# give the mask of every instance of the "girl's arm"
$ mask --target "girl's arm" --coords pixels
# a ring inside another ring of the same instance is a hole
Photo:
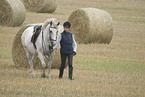
[[[73,42],[73,51],[75,51],[76,53],[77,46],[76,42],[73,35],[72,34]]]

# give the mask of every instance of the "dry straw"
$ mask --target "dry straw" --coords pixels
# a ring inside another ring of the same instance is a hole
[[[113,35],[113,24],[111,15],[108,12],[94,8],[79,8],[81,9],[77,9],[72,12],[68,19],[68,21],[70,21],[72,25],[71,30],[72,33],[74,33],[75,37],[77,41],[77,42],[86,43],[105,43],[109,44],[112,39]]]
[[[23,22],[25,19],[25,17],[26,13],[25,8],[23,4],[20,0],[0,0],[0,25],[7,26],[20,26]]]
[[[56,0],[21,0],[24,4],[25,6],[28,11],[40,12],[47,13],[52,13],[56,10],[57,6],[57,4]]]
[[[13,60],[17,68],[18,67],[28,67],[29,69],[29,65],[28,60],[26,56],[26,53],[22,45],[21,40],[21,36],[25,29],[27,29],[27,28],[35,25],[37,24],[30,24],[25,26],[24,26],[20,29],[16,35],[14,40],[13,43],[12,50],[12,54]],[[54,57],[52,63],[52,68],[55,69],[59,69],[61,64],[60,55],[60,49],[59,49],[60,47],[58,46],[57,50],[54,51]],[[39,68],[43,67],[41,65],[40,59],[39,61],[38,55],[34,63],[34,68]],[[61,33],[63,31],[63,27],[61,26],[59,26],[59,31],[57,32]]]

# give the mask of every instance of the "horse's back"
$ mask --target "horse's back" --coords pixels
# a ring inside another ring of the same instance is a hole
[[[21,40],[23,46],[28,46],[26,45],[30,44],[32,35],[33,35],[33,27],[29,27],[22,33]]]

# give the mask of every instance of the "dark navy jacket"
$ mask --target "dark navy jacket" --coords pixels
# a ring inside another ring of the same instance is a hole
[[[73,53],[73,40],[72,33],[68,32],[63,31],[65,32],[61,33],[62,40],[61,38],[60,44],[61,48],[60,49],[60,53],[71,54]]]

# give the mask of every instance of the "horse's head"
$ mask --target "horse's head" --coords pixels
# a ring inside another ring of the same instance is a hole
[[[57,38],[58,31],[58,27],[60,23],[61,22],[56,23],[51,21],[49,28],[49,38],[51,42],[56,42]]]
[[[51,19],[49,19],[45,21],[43,27],[42,25],[42,30],[46,30],[48,33],[48,37],[52,45],[53,44],[54,45],[56,43],[58,31],[58,27],[60,23],[61,22],[55,23],[54,21],[56,20],[53,18]]]

